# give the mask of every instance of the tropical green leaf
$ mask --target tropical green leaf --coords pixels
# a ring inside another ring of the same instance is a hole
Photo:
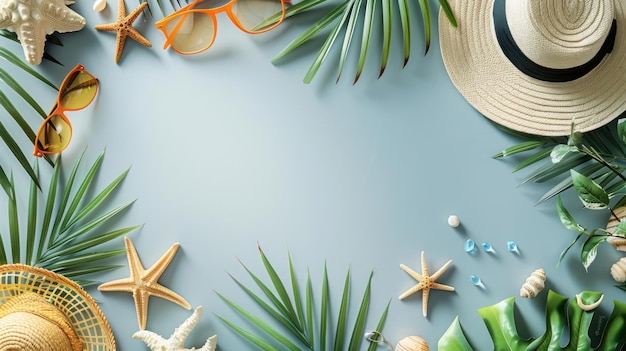
[[[514,297],[510,297],[495,305],[487,307],[481,308],[478,311],[485,324],[494,343],[494,350],[525,350],[531,342],[531,340],[519,336],[513,316],[514,314]]]
[[[330,291],[326,263],[323,272],[319,313],[318,328],[314,328],[314,298],[310,275],[307,274],[304,300],[302,296],[291,256],[288,256],[289,270],[289,278],[291,282],[291,296],[286,288],[287,284],[279,275],[259,246],[259,253],[273,290],[242,264],[244,268],[260,290],[265,294],[265,299],[236,279],[231,276],[236,283],[267,315],[267,320],[251,312],[241,305],[229,299],[222,294],[217,293],[222,300],[258,331],[262,333],[260,336],[220,316],[217,316],[238,335],[264,350],[277,350],[273,343],[277,343],[289,350],[298,350],[324,351],[331,342],[335,351],[357,351],[361,344],[370,301],[372,273],[371,272],[353,325],[348,327],[350,299],[350,269],[346,275],[334,332],[329,334],[330,310]],[[389,308],[388,304],[378,323],[377,330],[382,330]],[[373,350],[371,344],[369,350]]]
[[[134,200],[103,213],[99,213],[97,205],[117,188],[126,171],[101,192],[96,192],[95,199],[90,200],[82,188],[88,189],[93,182],[94,177],[90,174],[82,178],[81,187],[76,193],[84,192],[79,197],[87,203],[79,212],[74,221],[70,220],[74,205],[68,209],[65,205],[71,197],[72,184],[79,174],[78,167],[82,159],[82,154],[74,165],[71,175],[66,183],[60,185],[61,157],[58,157],[48,188],[40,190],[31,179],[30,183],[26,217],[22,218],[18,201],[22,197],[16,196],[17,190],[11,178],[5,181],[0,176],[0,183],[8,186],[9,193],[8,208],[8,220],[11,263],[23,263],[49,269],[69,277],[75,277],[116,268],[116,266],[101,264],[104,260],[125,253],[123,247],[97,251],[98,247],[135,230],[141,226],[131,226],[106,232],[101,229],[103,225],[118,217]],[[0,262],[7,263],[4,244],[0,237]],[[39,196],[46,199],[42,216],[39,215]],[[56,223],[67,223],[62,231],[60,224],[51,226],[52,218],[56,218]],[[23,233],[19,224],[23,220],[27,227]],[[38,170],[38,165],[36,161],[33,169]],[[91,282],[87,280],[80,280],[85,284]],[[99,168],[92,166],[91,171]]]
[[[431,15],[430,12],[429,0],[417,0],[421,11],[423,23],[424,37],[425,44],[424,45],[424,54],[427,54],[429,50],[431,41],[432,33]]]
[[[343,12],[347,10],[350,0],[347,0],[342,2],[330,12],[315,23],[291,42],[270,61],[273,63],[277,63],[282,58],[297,48],[305,43],[330,24],[337,18],[342,15]],[[311,0],[304,0],[307,1]]]
[[[562,200],[559,195],[557,198],[557,212],[562,223],[566,228],[572,231],[579,233],[583,232],[584,228],[578,224],[571,214],[567,210],[563,204]]]
[[[598,248],[601,243],[607,240],[608,235],[595,235],[589,237],[585,242],[582,249],[581,254],[581,261],[586,271],[591,264],[592,264],[595,259],[597,255]]]
[[[622,143],[626,144],[626,119],[622,118],[623,119],[619,119],[617,123],[617,130],[619,139],[623,142]]]
[[[20,262],[21,245],[20,240],[19,225],[17,205],[13,175],[11,173],[10,179],[11,189],[12,193],[9,199],[8,210],[8,220],[10,237],[11,251],[12,262]]]
[[[344,283],[344,287],[341,300],[336,326],[335,339],[334,350],[337,351],[343,350],[344,338],[347,320],[347,312],[349,292],[350,280],[350,270],[348,269]]]
[[[360,0],[346,0],[348,9],[343,15],[340,20],[335,26],[331,33],[326,40],[313,62],[304,78],[305,83],[310,83],[329,53],[332,47],[344,24],[349,22],[348,21],[354,2]]]
[[[573,184],[580,199],[586,208],[591,209],[602,209],[608,207],[609,203],[609,198],[607,193],[596,182],[584,175],[572,169],[570,172]]]
[[[447,0],[439,0],[439,2],[443,10],[451,24],[455,27],[459,26],[458,25],[455,18],[454,14]]]
[[[371,291],[371,283],[373,272],[371,272],[367,282],[366,289],[364,293],[362,298],[360,307],[356,319],[351,336],[348,349],[350,351],[358,351],[363,337],[365,324],[370,301]]]
[[[578,148],[574,146],[560,144],[556,146],[555,146],[551,152],[550,155],[552,163],[558,163],[568,154],[572,152],[577,152]]]
[[[367,0],[366,5],[365,17],[364,19],[360,52],[357,66],[357,70],[353,84],[355,84],[359,79],[364,68],[368,50],[371,40],[372,32],[374,24],[373,22],[375,14],[376,4],[377,0]],[[386,55],[383,51],[383,55]]]
[[[392,33],[393,17],[392,12],[393,14],[392,0],[381,0],[382,14],[383,41],[382,46],[382,51],[380,68],[378,78],[382,76],[384,72],[388,62],[391,44]]]
[[[438,351],[471,351],[473,350],[462,329],[458,315],[453,321],[441,338],[439,339],[438,344]]]
[[[410,21],[409,4],[408,0],[397,0],[397,4],[400,17],[402,31],[403,45],[403,63],[402,67],[405,67],[410,57],[411,46],[410,45],[411,41],[410,32]],[[390,50],[383,46],[383,50],[387,52]],[[379,78],[383,74],[379,74]]]
[[[497,154],[492,156],[492,158],[501,158],[511,156],[516,154],[533,150],[545,145],[547,141],[541,140],[528,140],[530,141],[525,141],[507,148],[501,152]]]
[[[376,330],[377,332],[383,329],[387,316],[391,302],[391,300],[390,300],[387,305],[381,316],[377,325]],[[378,347],[378,342],[370,342],[370,346],[368,347],[368,351],[375,351]]]
[[[364,67],[374,28],[374,24],[378,17],[374,11],[379,1],[382,9],[380,19],[382,26],[376,28],[382,31],[382,52],[378,78],[385,70],[391,48],[391,38],[392,34],[394,5],[398,6],[400,17],[403,39],[404,68],[409,59],[410,51],[410,18],[408,0],[399,0],[395,2],[388,0],[367,0],[365,15],[360,22],[357,17],[362,0],[347,0],[325,15],[291,42],[272,59],[272,63],[276,63],[281,58],[311,39],[325,27],[336,21],[334,28],[328,35],[304,78],[305,83],[310,83],[327,57],[340,31],[345,30],[344,38],[338,65],[338,81],[346,61],[348,51],[355,33],[354,28],[359,26],[363,28],[361,36],[361,48],[358,56],[357,71],[354,81],[355,84],[360,77]],[[423,21],[424,48],[426,54],[430,47],[433,26],[429,0],[418,0]],[[447,0],[438,0],[441,7],[451,24],[456,27],[456,19]]]
[[[486,325],[494,345],[495,350],[523,351],[540,350],[563,350],[567,351],[590,350],[617,351],[626,341],[626,336],[623,332],[623,328],[626,318],[626,305],[615,300],[613,310],[604,329],[596,329],[595,333],[601,337],[601,342],[593,348],[589,335],[594,313],[597,307],[584,308],[580,306],[593,306],[600,303],[603,295],[599,292],[585,291],[576,296],[568,305],[567,298],[551,290],[548,292],[545,316],[546,331],[539,337],[526,339],[519,336],[516,327],[514,300],[513,296],[494,305],[481,308],[478,311]],[[452,324],[439,341],[439,351],[461,350],[468,351],[473,350],[463,332],[457,316]],[[567,343],[563,348],[564,339]]]
[[[344,39],[343,43],[339,62],[338,73],[336,81],[338,82],[340,79],[346,57],[348,56],[348,52],[350,45],[360,12],[362,0],[355,0],[350,3],[349,8],[348,17],[347,28],[344,35]]]

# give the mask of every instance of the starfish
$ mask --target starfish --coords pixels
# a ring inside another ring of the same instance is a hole
[[[77,31],[83,28],[87,20],[66,6],[64,0],[2,0],[0,3],[0,28],[9,30],[15,33],[22,46],[26,60],[31,64],[36,65],[40,64],[42,60],[47,35],[56,31],[60,33]]]
[[[199,349],[188,349],[184,348],[185,341],[199,321],[202,314],[202,306],[198,306],[192,315],[183,322],[174,332],[169,339],[165,339],[161,336],[151,331],[144,330],[136,332],[132,337],[143,341],[151,350],[156,351],[215,351],[217,344],[217,336],[214,335],[207,339],[206,343]]]
[[[173,258],[179,246],[179,243],[174,244],[156,263],[147,270],[142,265],[132,241],[127,237],[125,237],[126,252],[128,257],[130,273],[130,278],[121,279],[102,284],[97,289],[101,291],[111,291],[132,292],[135,303],[137,313],[139,328],[144,331],[147,319],[149,296],[155,296],[160,297],[175,303],[189,310],[191,307],[187,301],[175,292],[158,283],[158,280]]]
[[[429,294],[431,289],[435,289],[449,291],[454,291],[454,288],[450,286],[437,283],[436,280],[442,275],[452,262],[450,259],[448,262],[432,275],[429,274],[424,252],[422,250],[421,254],[422,274],[416,272],[410,268],[402,264],[399,267],[406,272],[412,277],[420,283],[418,283],[399,297],[401,300],[421,290],[422,291],[423,315],[425,318],[427,315]]]
[[[116,55],[115,59],[116,63],[120,60],[125,44],[126,38],[130,37],[145,46],[150,47],[153,45],[133,27],[132,24],[147,5],[147,1],[143,2],[128,15],[126,15],[126,12],[124,0],[118,0],[118,18],[117,22],[95,26],[95,30],[108,31],[117,31],[116,44]]]

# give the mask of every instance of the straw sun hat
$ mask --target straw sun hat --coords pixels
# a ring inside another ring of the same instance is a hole
[[[497,123],[521,132],[548,136],[569,135],[573,122],[577,131],[585,132],[605,125],[626,110],[626,12],[622,0],[448,0],[459,24],[455,29],[445,18],[445,14],[440,13],[439,24],[441,52],[445,66],[453,83],[468,102],[482,114]]]
[[[115,341],[108,322],[93,299],[76,283],[62,276],[47,270],[20,264],[0,265],[0,351],[32,351],[36,350],[57,351],[79,351],[84,350],[111,351],[115,350]]]

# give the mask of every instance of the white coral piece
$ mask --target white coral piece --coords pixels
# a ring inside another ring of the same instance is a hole
[[[161,336],[151,331],[143,330],[136,332],[132,337],[143,341],[151,350],[156,351],[215,351],[217,344],[217,335],[212,335],[200,349],[188,349],[184,348],[185,341],[199,321],[202,314],[202,306],[198,306],[192,315],[183,322],[174,332],[169,339],[165,339]]]

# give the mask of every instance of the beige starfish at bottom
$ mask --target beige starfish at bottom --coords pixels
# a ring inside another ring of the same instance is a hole
[[[410,268],[402,264],[399,267],[406,272],[412,277],[420,283],[418,283],[399,297],[401,300],[421,290],[422,292],[423,316],[426,317],[427,315],[429,294],[431,289],[435,289],[449,291],[454,291],[454,288],[450,286],[438,283],[436,281],[445,271],[449,267],[453,260],[449,260],[448,262],[432,275],[429,274],[424,252],[422,250],[421,254],[422,274],[416,272]]]
[[[199,349],[188,349],[184,348],[185,341],[199,321],[202,314],[202,306],[198,306],[195,310],[194,313],[181,324],[168,339],[165,339],[161,336],[151,331],[143,330],[136,332],[132,337],[140,340],[146,343],[149,348],[154,351],[215,351],[217,344],[217,335],[214,335],[207,339],[206,343]]]
[[[143,267],[136,250],[130,238],[124,237],[125,241],[126,251],[128,258],[130,273],[130,277],[109,282],[100,285],[97,290],[104,291],[111,291],[132,292],[135,303],[137,314],[139,327],[141,330],[145,329],[148,311],[148,302],[150,296],[157,296],[173,302],[187,309],[191,309],[191,305],[182,297],[173,291],[158,283],[158,280],[166,269],[173,258],[179,246],[179,243],[174,244],[156,263],[147,270]]]

